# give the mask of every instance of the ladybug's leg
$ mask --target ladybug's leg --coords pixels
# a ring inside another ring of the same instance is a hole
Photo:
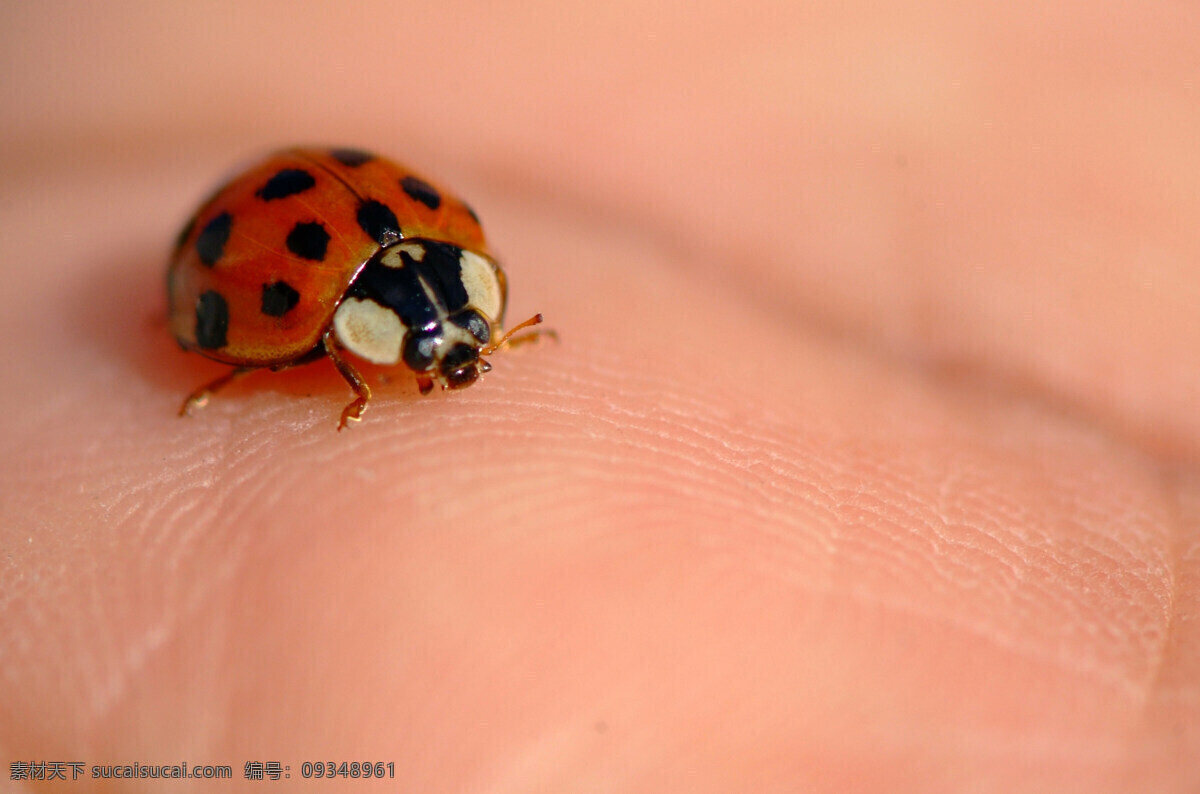
[[[508,330],[498,341],[481,351],[481,355],[490,355],[502,347],[506,346],[511,347],[531,341],[543,336],[551,337],[557,341],[558,337],[556,331],[549,329],[541,329],[522,335],[516,339],[512,338],[517,332],[543,322],[543,316],[539,313]]]
[[[215,379],[194,391],[184,400],[178,415],[182,417],[190,414],[192,408],[202,408],[207,404],[211,396],[226,385],[258,369],[254,367],[237,367]]]
[[[359,422],[371,398],[370,388],[362,377],[349,361],[344,358],[334,342],[332,327],[323,337],[323,344],[326,352],[330,357],[340,373],[357,395],[357,399],[344,408],[338,427],[339,432],[350,422]]]

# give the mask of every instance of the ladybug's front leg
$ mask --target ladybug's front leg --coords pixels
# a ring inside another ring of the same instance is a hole
[[[338,427],[338,431],[346,427],[348,423],[361,421],[362,416],[371,398],[371,391],[366,382],[349,361],[343,357],[335,342],[332,328],[321,337],[326,352],[333,361],[339,372],[348,383],[357,395],[357,399],[344,408]]]
[[[193,407],[201,408],[206,405],[213,394],[230,383],[258,369],[257,367],[237,367],[215,379],[194,391],[184,401],[179,412],[180,417],[189,415]]]

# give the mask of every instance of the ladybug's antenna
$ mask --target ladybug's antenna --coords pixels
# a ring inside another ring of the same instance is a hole
[[[513,336],[519,331],[543,323],[543,315],[539,313],[518,324],[506,332],[499,340],[480,351],[480,355],[489,355],[507,344],[511,346],[533,340],[543,335],[549,336],[557,340],[557,333],[551,329],[543,329],[532,332],[510,342]]]

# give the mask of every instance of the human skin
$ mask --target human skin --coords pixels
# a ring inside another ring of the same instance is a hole
[[[410,4],[298,13],[290,4],[137,4],[3,11],[6,126],[0,204],[0,322],[7,387],[0,392],[0,751],[3,761],[231,764],[239,789],[245,761],[284,761],[297,785],[303,761],[392,761],[391,791],[1188,792],[1200,788],[1200,328],[1200,174],[1195,13],[1136,4],[813,6],[783,2],[719,7]],[[283,144],[324,142],[376,149],[457,188],[474,204],[508,269],[512,322],[541,310],[560,337],[496,354],[493,371],[472,389],[422,398],[404,373],[364,367],[377,395],[360,426],[334,431],[350,392],[329,363],[246,378],[186,420],[174,416],[183,396],[223,367],[180,351],[165,330],[165,251],[192,206],[234,165]],[[145,781],[117,781],[112,790],[164,790]]]

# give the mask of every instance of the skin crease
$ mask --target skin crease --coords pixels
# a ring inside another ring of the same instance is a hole
[[[1186,792],[1200,790],[1200,322],[1197,14],[1180,5],[902,3],[574,6],[538,1],[521,6],[379,3],[300,14],[284,3],[140,4],[4,10],[4,181],[0,188],[0,321],[7,386],[0,398],[0,756],[7,761],[230,764],[239,791],[245,761],[283,761],[296,785],[303,761],[391,761],[396,780],[357,788],[414,791]],[[373,148],[458,188],[479,212],[510,276],[510,324],[541,310],[562,338],[498,353],[480,385],[420,399],[411,377],[364,366],[377,395],[360,426],[333,432],[349,392],[329,363],[243,380],[186,421],[173,415],[184,395],[222,368],[179,351],[165,332],[164,258],[179,224],[223,173],[282,144],[324,142]],[[161,790],[147,781],[109,781],[112,791]]]

